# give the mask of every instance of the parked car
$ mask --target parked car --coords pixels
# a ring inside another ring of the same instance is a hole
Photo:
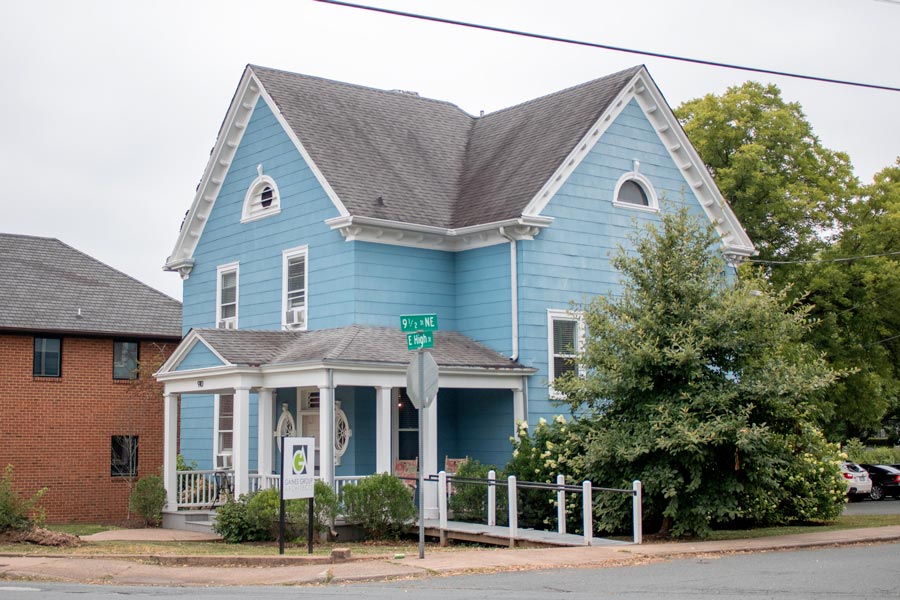
[[[843,462],[841,465],[841,472],[845,480],[847,487],[847,496],[850,501],[859,501],[870,495],[872,487],[872,481],[867,472],[858,464],[851,462]]]
[[[887,465],[860,464],[868,472],[872,482],[872,486],[870,494],[870,498],[874,500],[880,500],[887,496],[890,496],[895,498],[900,497],[900,469]]]

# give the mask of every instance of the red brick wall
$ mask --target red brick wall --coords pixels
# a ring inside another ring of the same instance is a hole
[[[48,488],[40,504],[45,510],[48,522],[125,522],[130,484],[125,478],[110,476],[111,438],[117,435],[139,435],[138,477],[160,473],[162,463],[163,413],[162,387],[152,390],[152,397],[144,398],[135,393],[129,381],[117,381],[112,378],[113,338],[85,338],[63,336],[61,378],[33,377],[33,335],[0,334],[0,469],[12,463],[14,487],[28,499],[40,488]],[[140,359],[145,365],[161,353],[166,358],[174,349],[175,343],[141,341]]]

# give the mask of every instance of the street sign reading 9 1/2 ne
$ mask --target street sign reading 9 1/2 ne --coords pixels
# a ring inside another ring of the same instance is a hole
[[[401,315],[400,319],[401,325],[401,331],[407,333],[425,331],[432,331],[438,329],[437,314],[419,314],[417,315]]]

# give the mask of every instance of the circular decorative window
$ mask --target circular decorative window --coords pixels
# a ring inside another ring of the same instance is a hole
[[[335,415],[334,440],[335,459],[338,464],[341,456],[346,452],[352,432],[350,428],[350,424],[345,412],[339,408],[335,408]]]
[[[287,403],[282,403],[282,412],[277,423],[274,434],[276,436],[279,450],[281,450],[281,437],[292,437],[296,430],[296,426],[294,418],[289,412]]]

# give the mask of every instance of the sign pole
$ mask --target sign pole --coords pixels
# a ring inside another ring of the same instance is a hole
[[[279,554],[284,555],[285,519],[284,479],[284,470],[283,465],[280,471],[280,493],[279,491],[280,499],[279,534]],[[284,435],[281,438],[281,452],[283,456],[285,445]]]
[[[420,401],[420,408],[418,412],[418,419],[419,423],[418,434],[419,455],[418,466],[419,532],[419,558],[424,559],[425,532],[424,517],[424,463],[423,424],[424,422],[423,415],[425,407],[425,400],[423,397]],[[418,368],[418,378],[419,390],[424,390],[424,360],[421,360],[421,355],[425,352],[421,348],[418,352],[420,356]]]
[[[313,523],[314,517],[314,497],[310,497],[308,500],[308,554],[313,554],[313,543],[314,527]]]

